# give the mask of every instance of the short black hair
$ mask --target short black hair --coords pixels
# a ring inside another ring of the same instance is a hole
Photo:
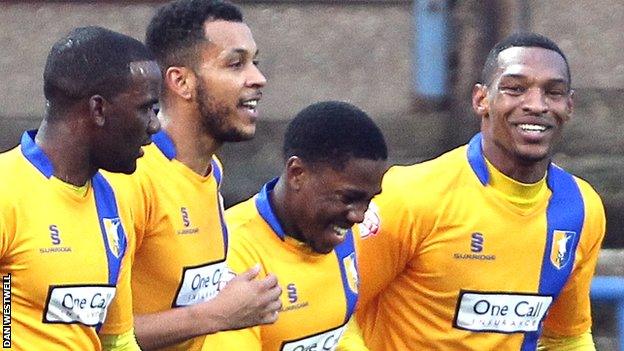
[[[44,81],[44,94],[47,100],[52,104],[58,101],[72,101],[96,95],[101,95],[106,98],[112,98],[117,94],[126,90],[131,81],[130,66],[131,62],[152,61],[156,59],[143,43],[131,37],[97,26],[78,27],[53,45],[47,59],[43,75]]]
[[[177,0],[169,3],[161,7],[150,21],[146,33],[146,45],[155,54],[162,71],[172,66],[193,66],[196,61],[198,44],[208,42],[204,29],[204,25],[206,21],[224,20],[234,22],[243,22],[243,16],[241,10],[236,6],[230,3],[216,0]]]
[[[519,33],[515,33],[505,38],[496,44],[490,51],[486,59],[481,75],[481,83],[486,84],[490,84],[498,65],[498,57],[501,52],[512,47],[536,47],[554,51],[558,53],[563,58],[566,65],[566,72],[569,84],[571,84],[571,77],[569,65],[567,58],[558,45],[550,39],[540,34],[528,32],[521,32]]]
[[[283,155],[286,160],[293,156],[297,156],[307,162],[314,163],[327,163],[337,169],[344,167],[347,161],[352,158],[361,158],[373,160],[386,160],[388,155],[386,143],[382,132],[370,117],[363,111],[355,106],[345,102],[333,101],[325,101],[310,105],[297,114],[288,126],[285,135],[283,149]]]

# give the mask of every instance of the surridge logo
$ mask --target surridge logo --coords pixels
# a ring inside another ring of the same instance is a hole
[[[57,226],[53,224],[49,226],[50,234],[51,241],[52,245],[58,245],[61,243],[60,234],[60,233]]]
[[[280,312],[285,312],[295,310],[306,307],[310,304],[306,301],[302,302],[297,302],[299,301],[299,297],[297,289],[295,283],[289,283],[286,287],[287,291],[288,305],[284,304],[284,305],[280,310]]]
[[[49,253],[53,253],[70,252],[72,251],[71,247],[60,246],[62,242],[61,237],[61,231],[56,224],[52,224],[48,226],[50,241],[52,246],[50,247],[39,248],[39,252],[42,254]]]
[[[553,235],[550,256],[551,263],[558,269],[561,269],[566,266],[570,259],[572,255],[572,247],[574,240],[576,236],[576,232],[568,231],[554,230]]]
[[[485,237],[482,233],[478,232],[474,232],[471,234],[470,249],[471,253],[453,253],[453,259],[468,260],[493,261],[497,257],[493,254],[487,254],[481,253],[484,251],[485,243]]]
[[[471,234],[471,251],[475,253],[478,253],[483,251],[483,245],[484,241],[483,234],[476,232]]]
[[[298,299],[297,295],[297,291],[296,287],[294,283],[291,283],[287,285],[288,299],[289,302],[291,303],[295,303]]]
[[[184,234],[196,234],[199,230],[199,228],[195,227],[191,227],[191,223],[189,211],[187,207],[180,207],[180,210],[182,222],[184,229],[179,230],[178,229],[177,234],[183,235]]]

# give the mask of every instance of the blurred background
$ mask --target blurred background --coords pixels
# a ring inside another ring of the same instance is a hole
[[[279,173],[281,168],[280,148],[285,125],[294,114],[311,103],[321,100],[344,100],[361,107],[377,121],[387,138],[392,163],[412,163],[431,158],[467,141],[478,130],[478,120],[470,109],[470,93],[490,47],[505,35],[521,30],[537,31],[556,41],[569,58],[575,92],[575,112],[555,157],[558,164],[590,182],[602,196],[607,212],[608,230],[597,274],[624,275],[624,237],[621,229],[624,225],[624,124],[620,121],[624,113],[624,41],[620,37],[624,23],[624,3],[620,0],[346,0],[339,1],[289,0],[233,1],[241,6],[260,50],[260,68],[269,80],[260,104],[261,118],[254,141],[225,145],[219,154],[225,166],[224,197],[228,206],[253,195],[263,183]],[[37,127],[43,114],[42,72],[48,50],[55,41],[76,26],[99,25],[143,39],[145,28],[154,10],[165,1],[22,1],[0,0],[0,7],[0,138],[0,152],[16,145],[23,130]],[[617,329],[612,304],[596,301],[595,327],[599,350],[617,350]]]

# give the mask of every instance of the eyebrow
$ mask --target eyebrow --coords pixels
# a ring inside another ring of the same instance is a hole
[[[235,48],[228,53],[227,57],[238,54],[241,55],[247,55],[251,53],[251,52],[243,48]],[[254,57],[258,56],[259,52],[259,50],[256,50],[255,54],[252,56]]]
[[[520,74],[512,73],[508,73],[510,74],[505,74],[501,75],[501,79],[505,78],[516,79],[525,79],[528,77],[527,76]],[[548,80],[548,83],[557,83],[568,84],[568,81],[564,78],[553,78]]]

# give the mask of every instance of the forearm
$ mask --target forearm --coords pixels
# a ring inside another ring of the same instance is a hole
[[[594,345],[592,336],[590,331],[578,336],[560,336],[544,335],[540,338],[537,351],[594,351],[596,350]]]
[[[224,314],[212,300],[201,304],[185,307],[171,309],[151,314],[135,315],[135,331],[138,342],[143,350],[148,350],[157,349],[173,345],[202,335],[211,334],[228,328],[227,321]]]

